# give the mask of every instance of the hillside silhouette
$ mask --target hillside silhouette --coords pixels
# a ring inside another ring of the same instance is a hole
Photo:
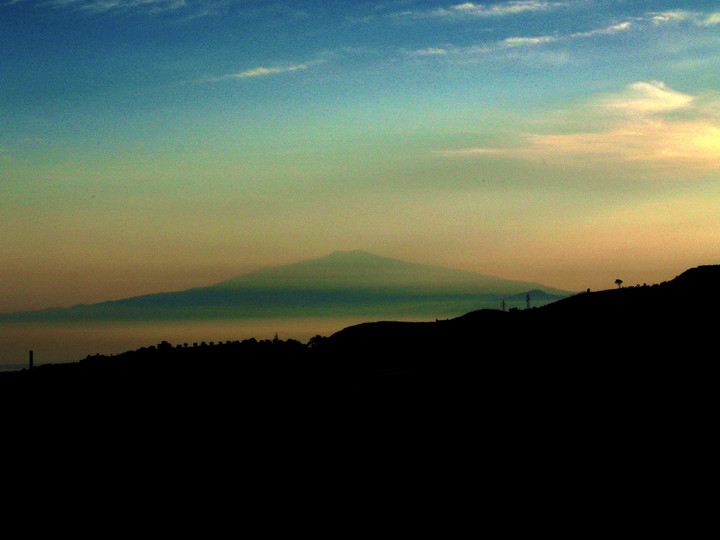
[[[282,407],[284,403],[319,404],[335,403],[375,405],[412,402],[422,404],[495,396],[506,401],[511,395],[520,403],[571,398],[589,404],[594,398],[607,405],[608,392],[613,394],[613,408],[628,400],[659,398],[670,384],[671,393],[695,400],[688,389],[706,383],[695,379],[713,360],[714,310],[720,266],[695,267],[667,283],[583,293],[534,309],[480,310],[455,318],[416,323],[384,321],[351,326],[329,337],[317,336],[305,344],[292,340],[252,340],[183,346],[165,343],[113,356],[92,356],[76,363],[38,366],[31,370],[0,374],[0,389],[6,392],[30,389],[43,399],[65,403],[70,400],[117,405],[132,396],[133,407],[148,403],[213,403],[227,411],[244,403]]]
[[[485,509],[505,523],[515,523],[519,511],[531,521],[526,526],[592,527],[599,515],[608,528],[628,514],[654,517],[658,508],[701,507],[709,502],[694,496],[709,467],[716,407],[715,305],[720,266],[694,268],[664,284],[584,293],[541,307],[524,310],[478,310],[456,318],[417,323],[386,321],[351,326],[328,337],[316,336],[307,343],[278,339],[199,344],[187,347],[163,343],[113,356],[90,356],[76,363],[48,365],[0,375],[0,394],[6,421],[22,417],[23,429],[38,439],[37,448],[70,447],[84,474],[105,475],[108,469],[159,479],[168,486],[235,484],[269,513],[279,490],[291,489],[299,501],[313,505],[312,488],[321,489],[341,507],[348,496],[366,501],[405,490],[416,496],[446,499],[455,508],[475,507],[477,493]],[[66,466],[49,456],[42,462],[46,469]],[[8,445],[25,439],[5,429]]]

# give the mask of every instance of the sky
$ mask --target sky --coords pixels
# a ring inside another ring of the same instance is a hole
[[[255,269],[356,249],[418,263],[442,265],[572,290],[613,288],[616,278],[628,284],[662,282],[695,265],[720,264],[720,1],[524,0],[456,3],[439,1],[67,0],[0,0],[0,312],[72,305],[211,284]]]

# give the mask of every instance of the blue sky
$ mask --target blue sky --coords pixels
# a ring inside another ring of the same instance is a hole
[[[720,79],[720,2],[540,0],[461,3],[405,0],[382,2],[127,0],[0,0],[0,210],[3,220],[0,287],[11,292],[0,306],[1,311],[94,301],[205,284],[263,266],[323,255],[336,249],[363,249],[388,256],[541,282],[560,288],[611,287],[618,276],[628,283],[669,279],[691,265],[719,263]]]

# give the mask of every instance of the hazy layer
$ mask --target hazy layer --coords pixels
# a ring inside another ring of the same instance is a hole
[[[238,340],[253,338],[259,339],[273,339],[276,333],[283,339],[297,339],[304,343],[317,334],[328,336],[350,325],[375,320],[371,318],[323,318],[249,319],[198,321],[164,321],[53,323],[7,323],[0,325],[0,365],[27,365],[29,351],[33,350],[35,364],[76,361],[92,354],[115,354],[167,341],[176,345]],[[421,317],[407,320],[429,320]]]

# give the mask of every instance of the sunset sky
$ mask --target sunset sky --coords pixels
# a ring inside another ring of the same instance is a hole
[[[629,284],[662,282],[695,265],[720,263],[720,1],[525,0],[484,2],[299,0],[0,0],[0,312],[96,302],[146,293],[208,285],[251,270],[356,248],[417,263],[442,265],[572,290],[612,288],[617,277]]]

